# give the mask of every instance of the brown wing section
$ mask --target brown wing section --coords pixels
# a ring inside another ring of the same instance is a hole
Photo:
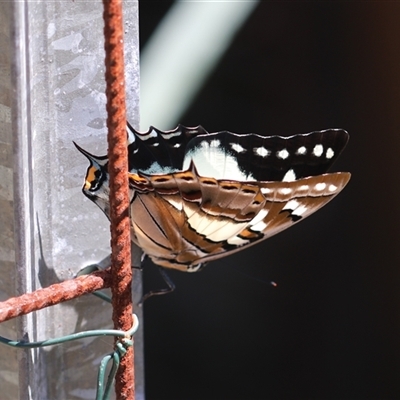
[[[321,208],[334,198],[346,185],[350,178],[350,173],[334,173],[306,178],[292,182],[274,182],[272,183],[260,182],[260,189],[264,190],[266,201],[262,211],[236,236],[228,239],[227,244],[237,245],[236,248],[226,249],[225,254],[210,254],[202,260],[205,262],[211,261],[233,253],[266,239],[286,229],[309,216]]]
[[[233,253],[274,235],[285,229],[316,211],[337,195],[344,187],[350,178],[349,173],[338,173],[321,175],[290,182],[243,182],[216,180],[212,178],[199,177],[193,165],[190,170],[173,174],[149,176],[130,174],[130,186],[135,192],[131,208],[133,239],[156,263],[165,267],[183,270],[196,270],[196,266],[202,263],[217,259]]]

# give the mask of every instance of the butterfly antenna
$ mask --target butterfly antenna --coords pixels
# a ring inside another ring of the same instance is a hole
[[[168,287],[168,288],[161,289],[153,291],[151,291],[145,294],[142,298],[138,306],[142,306],[145,300],[146,300],[150,297],[158,295],[162,295],[170,293],[174,291],[176,286],[163,267],[158,267],[158,269],[161,275]]]

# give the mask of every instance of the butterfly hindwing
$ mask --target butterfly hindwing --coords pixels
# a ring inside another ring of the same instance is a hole
[[[312,177],[307,177],[295,182],[261,182],[260,191],[264,192],[265,202],[262,208],[240,233],[227,239],[225,244],[224,253],[214,254],[210,254],[202,259],[203,262],[212,261],[230,254],[269,238],[286,229],[309,216],[321,208],[334,198],[346,185],[350,178],[350,174],[346,173],[335,173]]]
[[[305,178],[292,182],[242,182],[219,180],[199,176],[193,164],[190,170],[172,174],[143,176],[130,175],[130,184],[138,192],[131,206],[135,223],[144,226],[156,226],[156,230],[148,229],[148,238],[138,238],[138,243],[156,263],[167,267],[185,270],[202,263],[217,259],[240,250],[276,234],[312,214],[332,199],[344,188],[351,176],[347,173],[337,173]],[[157,223],[152,225],[148,214],[145,221],[140,221],[141,213],[136,210],[136,204],[143,202],[143,197],[155,205],[147,211]],[[137,186],[136,180],[146,180],[146,185]]]

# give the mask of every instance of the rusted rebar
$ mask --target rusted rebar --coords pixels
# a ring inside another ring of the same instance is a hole
[[[110,267],[103,271],[98,271],[88,275],[83,275],[73,279],[64,281],[39,290],[16,297],[11,298],[3,302],[0,302],[0,323],[4,321],[66,301],[73,299],[100,289],[110,287],[112,283]]]
[[[132,325],[132,304],[131,283],[132,277],[130,227],[129,210],[130,204],[128,182],[128,165],[125,96],[124,61],[122,0],[103,0],[104,7],[105,35],[105,52],[107,109],[108,145],[108,170],[110,178],[110,210],[111,230],[112,296],[114,329],[129,331]],[[116,377],[115,389],[117,399],[135,399],[134,382],[133,350],[131,346],[128,352],[122,359]]]

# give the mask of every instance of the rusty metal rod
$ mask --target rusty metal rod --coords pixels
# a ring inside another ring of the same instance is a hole
[[[0,323],[16,317],[70,300],[95,291],[101,289],[110,287],[112,283],[110,267],[103,271],[98,271],[88,275],[83,275],[73,279],[64,281],[39,290],[16,297],[11,298],[3,302],[0,302]]]
[[[125,94],[123,24],[122,0],[103,0],[105,28],[104,29],[105,39],[106,93],[107,99],[108,157],[109,161],[108,168],[110,179],[110,209],[111,231],[111,254],[113,320],[115,329],[127,331],[131,328],[133,322],[132,317],[133,312],[131,286],[132,275],[131,260],[130,220],[129,209],[130,205],[128,181],[128,166]],[[133,354],[133,346],[128,351],[122,359],[116,377],[115,388],[117,400],[127,399],[131,400],[135,399]]]

